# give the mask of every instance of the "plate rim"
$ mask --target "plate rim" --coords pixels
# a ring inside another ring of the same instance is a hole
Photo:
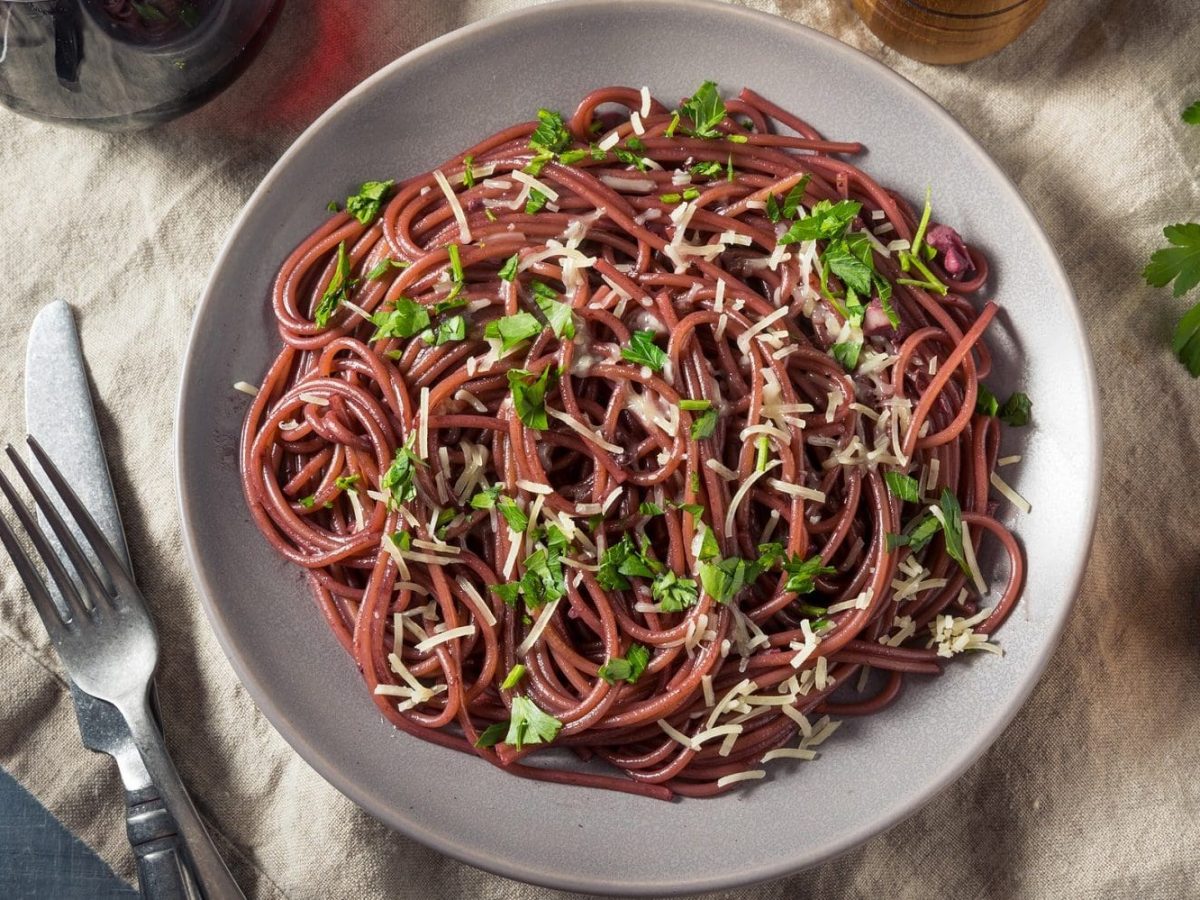
[[[183,423],[191,372],[203,364],[196,354],[197,325],[215,299],[214,280],[226,263],[250,213],[290,163],[333,117],[400,69],[504,23],[550,14],[570,16],[589,9],[611,7],[614,0],[556,0],[486,17],[436,37],[389,62],[347,91],[298,135],[260,181],[231,224],[210,269],[190,323],[174,411],[173,434],[176,491],[185,558],[207,619],[227,660],[263,715],[291,748],[328,783],[378,821],[429,848],[486,871],[520,881],[566,891],[583,891],[616,896],[672,895],[729,889],[782,877],[837,858],[917,813],[958,779],[990,748],[1024,707],[1061,642],[1061,636],[1079,593],[1091,552],[1099,506],[1102,448],[1098,389],[1093,356],[1074,289],[1054,247],[1030,207],[1010,177],[957,119],[922,89],[880,61],[830,35],[780,15],[752,9],[724,0],[638,0],[636,8],[660,7],[686,14],[698,8],[797,33],[869,70],[939,120],[1006,190],[1049,263],[1047,274],[1061,291],[1070,335],[1080,349],[1088,431],[1083,463],[1090,471],[1087,496],[1080,498],[1084,514],[1077,555],[1060,612],[1044,629],[1046,637],[1022,676],[1023,683],[1001,715],[972,737],[945,768],[923,785],[906,805],[847,832],[803,857],[799,855],[756,869],[752,875],[716,873],[690,881],[667,884],[644,881],[615,884],[548,870],[489,853],[425,826],[420,819],[388,806],[346,775],[292,723],[235,649],[231,630],[214,597],[219,594],[204,565],[184,475],[191,468]]]

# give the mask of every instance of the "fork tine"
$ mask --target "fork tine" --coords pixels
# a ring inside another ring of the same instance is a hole
[[[121,560],[90,513],[37,440],[30,434],[26,439],[29,447],[83,534],[112,579],[119,595],[127,591],[136,591],[136,584],[132,574]],[[10,449],[10,455],[16,453]]]
[[[19,497],[6,476],[0,471],[0,490],[7,499],[40,555],[67,605],[72,618],[78,620],[87,613],[77,589],[40,528]],[[60,631],[63,619],[35,565],[21,546],[7,520],[0,517],[3,522],[0,536],[39,612],[52,638],[51,621],[57,624]]]
[[[83,583],[85,592],[92,601],[92,605],[111,604],[112,600],[74,536],[51,501],[14,448],[6,444],[5,451],[31,494],[37,506],[45,517]],[[15,498],[15,492],[9,487],[5,491],[23,523],[30,532],[56,583],[74,612],[77,606],[87,614],[79,594],[61,561],[34,520]],[[71,588],[70,592],[61,584],[64,580]]]

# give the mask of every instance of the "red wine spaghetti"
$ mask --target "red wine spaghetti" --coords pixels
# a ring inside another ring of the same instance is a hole
[[[674,110],[640,90],[613,86],[591,92],[568,120],[550,110],[486,139],[432,171],[399,183],[369,181],[285,260],[272,291],[282,346],[246,416],[240,457],[245,494],[256,523],[277,551],[304,568],[328,624],[356,661],[383,714],[408,734],[471,753],[521,776],[668,797],[712,795],[764,775],[775,758],[811,759],[842,716],[873,714],[893,703],[909,675],[936,675],[961,652],[999,649],[988,638],[1010,613],[1022,587],[1023,555],[989,498],[991,488],[1026,510],[1027,504],[996,474],[1000,423],[1026,424],[1029,400],[1019,393],[1001,403],[981,382],[991,367],[983,336],[998,307],[980,296],[989,276],[986,258],[933,216],[928,196],[919,210],[845,160],[863,146],[832,140],[750,90],[724,100],[710,81]],[[986,538],[1008,557],[1008,578],[992,604],[975,558]]]

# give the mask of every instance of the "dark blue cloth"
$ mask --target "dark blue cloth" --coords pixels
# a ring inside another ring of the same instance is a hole
[[[9,775],[0,768],[0,897],[4,900],[133,900],[138,897],[137,891],[115,876],[106,864],[82,842],[71,833]],[[113,828],[123,828],[123,822],[116,821]]]

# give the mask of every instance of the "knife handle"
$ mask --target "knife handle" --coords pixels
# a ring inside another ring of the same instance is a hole
[[[136,703],[118,706],[126,720],[135,745],[166,810],[177,825],[177,834],[201,895],[206,900],[245,900],[244,895],[230,874],[198,814],[176,769],[167,752],[162,733],[154,722],[147,691]]]
[[[127,834],[136,858],[140,896],[145,900],[199,900],[199,894],[184,859],[175,821],[153,787],[126,792],[126,820]]]

